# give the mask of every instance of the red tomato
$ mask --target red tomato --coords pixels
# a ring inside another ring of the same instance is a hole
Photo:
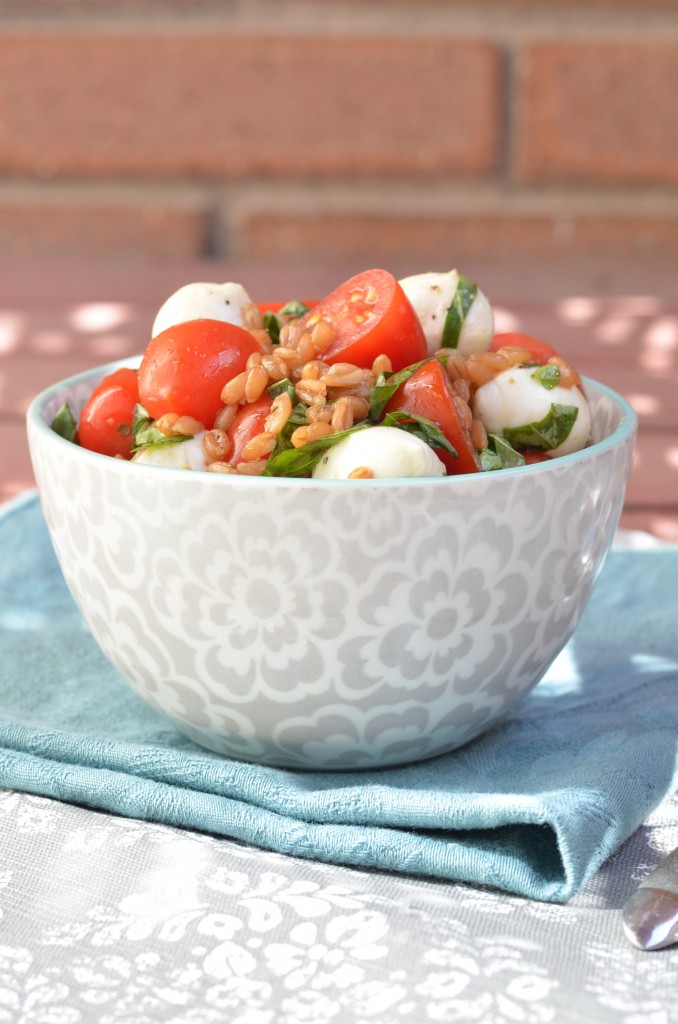
[[[263,315],[267,312],[278,313],[289,302],[270,302],[266,303],[258,303],[258,308]],[[308,307],[308,309],[313,309],[317,304],[317,300],[301,300],[304,306]]]
[[[111,456],[121,455],[126,458],[130,458],[133,441],[132,426],[134,409],[139,400],[137,372],[131,369],[122,368],[107,376],[94,390],[81,414],[78,430],[78,439],[81,446],[92,451]]]
[[[139,390],[141,402],[154,419],[170,412],[191,416],[210,428],[217,413],[223,405],[220,395],[225,384],[244,370],[249,356],[254,353],[261,353],[261,348],[249,332],[239,326],[208,319],[199,319],[172,326],[152,339],[145,352],[139,372]]]
[[[428,352],[426,340],[417,316],[396,279],[388,271],[376,269],[361,273],[347,281],[315,306],[314,310],[302,317],[300,322],[311,327],[318,319],[325,319],[332,325],[335,335],[331,344],[322,354],[322,359],[330,363],[347,362],[370,369],[376,357],[384,353],[390,358],[394,372],[427,357]]]
[[[534,361],[545,365],[550,358],[561,355],[555,348],[544,342],[527,335],[516,333],[504,333],[495,335],[488,351],[494,352],[503,347],[509,346],[525,348],[529,351]]]
[[[432,421],[439,427],[458,454],[458,459],[442,449],[436,449],[436,453],[445,465],[449,475],[476,472],[480,471],[480,464],[469,431],[463,424],[455,406],[454,397],[447,374],[437,359],[431,359],[418,368],[398,389],[385,407],[384,414],[396,411],[409,412]]]
[[[550,457],[547,453],[531,450],[526,450],[521,452],[525,460],[526,465],[531,465],[550,461]]]
[[[244,448],[249,441],[265,429],[265,421],[271,411],[272,399],[265,393],[261,398],[254,402],[244,406],[239,410],[228,432],[232,445],[228,458],[231,465],[236,466],[242,459],[242,453]]]

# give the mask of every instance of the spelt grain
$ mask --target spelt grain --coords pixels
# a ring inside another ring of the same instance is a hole
[[[250,439],[244,447],[242,453],[242,462],[251,462],[266,458],[273,449],[276,442],[275,434],[265,431]]]

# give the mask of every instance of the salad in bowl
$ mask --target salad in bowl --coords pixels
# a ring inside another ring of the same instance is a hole
[[[139,370],[123,367],[101,380],[77,420],[68,406],[59,410],[53,428],[91,451],[144,464],[228,474],[339,479],[446,476],[521,466],[582,450],[591,440],[591,414],[578,372],[551,345],[522,334],[494,334],[492,308],[478,287],[458,272],[423,273],[397,281],[388,271],[376,269],[357,274],[317,304],[295,300],[276,306],[255,303],[241,284],[190,283],[169,297],[158,312]]]

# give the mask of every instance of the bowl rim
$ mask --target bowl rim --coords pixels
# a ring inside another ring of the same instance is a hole
[[[44,435],[51,441],[77,451],[80,458],[100,464],[103,459],[114,470],[127,472],[134,463],[87,450],[76,445],[52,431],[43,414],[44,409],[59,391],[92,381],[93,387],[106,376],[121,368],[139,368],[142,355],[124,358],[92,368],[59,380],[37,394],[29,404],[26,414],[26,422],[29,433],[29,447],[31,430]],[[272,481],[300,487],[337,489],[342,487],[363,488],[442,486],[447,487],[458,485],[462,480],[467,487],[473,481],[487,482],[488,473],[462,474],[441,477],[387,478],[342,480],[287,477],[265,477],[206,473],[201,476],[215,482],[213,486],[255,486],[270,487]],[[611,434],[586,448],[545,462],[503,469],[496,474],[503,480],[519,475],[546,473],[553,469],[587,461],[633,438],[638,428],[637,415],[628,401],[612,388],[592,378],[582,376],[584,388],[591,388],[610,400],[621,413],[620,423]],[[137,465],[134,471],[150,470],[185,480],[188,470],[170,467]]]

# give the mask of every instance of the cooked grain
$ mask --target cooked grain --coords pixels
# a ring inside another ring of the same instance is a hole
[[[483,424],[480,420],[473,418],[471,428],[471,434],[472,442],[475,448],[481,450],[487,448],[488,444],[488,438],[486,430]]]
[[[231,449],[232,445],[229,435],[224,431],[220,429],[212,429],[203,436],[201,444],[207,465],[217,461],[225,461]]]
[[[283,379],[288,376],[288,369],[284,362],[274,354],[270,355],[264,355],[262,358],[262,365],[266,370],[271,381],[276,382]]]
[[[241,318],[243,325],[247,330],[251,331],[263,328],[263,317],[258,306],[254,303],[250,303],[242,306],[241,311]]]
[[[320,420],[318,420],[309,424],[306,435],[306,443],[314,441],[333,433],[333,429],[331,425]]]
[[[245,385],[244,396],[246,403],[252,403],[259,399],[268,385],[269,381],[268,371],[261,365],[253,365],[247,372],[247,376]]]
[[[578,372],[561,356],[551,357],[548,361],[548,365],[556,365],[560,372],[559,385],[566,388],[577,387],[581,386],[582,381]]]
[[[376,378],[383,373],[392,373],[392,363],[388,356],[384,354],[381,354],[376,357],[372,365],[372,372]]]
[[[272,404],[270,413],[265,422],[265,431],[273,435],[279,434],[287,421],[292,411],[292,403],[290,397],[287,393],[282,393],[275,398]]]
[[[237,405],[245,396],[246,385],[249,371],[243,371],[228,382],[221,391],[221,399],[225,405]]]
[[[331,420],[331,427],[334,432],[339,432],[350,429],[354,426],[354,414],[349,397],[343,396],[335,402]]]
[[[308,442],[308,433],[309,427],[305,426],[300,426],[291,434],[290,441],[294,448],[299,448]]]
[[[235,405],[226,405],[218,412],[213,424],[214,428],[223,431],[228,431],[230,428],[239,410],[239,407],[236,403]]]
[[[242,453],[242,461],[249,462],[264,459],[268,456],[275,446],[276,440],[275,434],[265,431],[250,439],[244,447]]]
[[[327,349],[334,339],[334,330],[329,322],[321,319],[315,323],[312,330],[311,341],[317,354]]]
[[[266,465],[266,459],[259,459],[248,462],[244,461],[238,463],[235,468],[236,472],[240,475],[253,475],[251,476],[261,475]]]

